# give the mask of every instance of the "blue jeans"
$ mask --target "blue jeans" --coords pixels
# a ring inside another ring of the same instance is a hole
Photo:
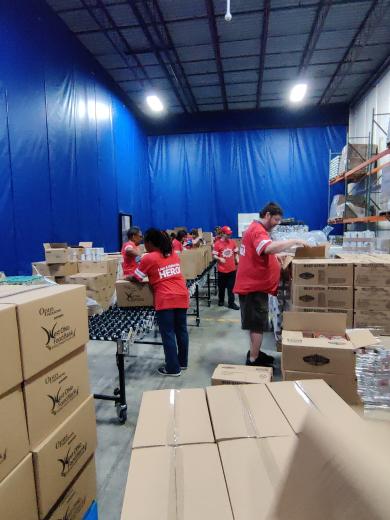
[[[172,373],[176,373],[180,372],[180,367],[187,367],[188,361],[188,353],[189,339],[187,327],[187,309],[168,309],[155,312],[164,348],[166,368],[167,372]]]

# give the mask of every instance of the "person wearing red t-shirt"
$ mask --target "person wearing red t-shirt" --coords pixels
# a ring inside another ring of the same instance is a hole
[[[179,230],[177,234],[174,238],[170,237],[172,238],[172,242],[173,250],[180,253],[183,251],[184,247],[183,248],[183,243],[185,239],[187,234],[184,230]]]
[[[161,375],[172,376],[179,376],[182,370],[187,370],[189,340],[187,326],[187,310],[189,306],[189,292],[182,274],[178,255],[173,251],[170,236],[166,233],[153,228],[146,231],[144,242],[147,253],[142,258],[132,277],[135,281],[142,282],[147,276],[154,295],[154,305],[165,354],[165,364],[157,370]]]
[[[238,259],[238,250],[236,242],[231,239],[232,231],[229,226],[223,226],[221,229],[221,236],[219,240],[215,242],[213,249],[213,256],[217,262],[219,298],[218,306],[224,306],[225,292],[227,288],[228,294],[228,307],[235,310],[239,310],[239,308],[236,304],[233,289],[235,282]]]
[[[301,240],[272,241],[269,235],[273,228],[279,225],[282,219],[283,211],[277,204],[270,202],[260,213],[260,219],[252,222],[244,234],[241,245],[239,261],[234,292],[239,295],[241,311],[242,330],[249,330],[250,340],[250,349],[247,354],[246,364],[253,366],[271,366],[275,359],[261,351],[263,335],[268,323],[268,294],[277,295],[280,278],[280,263],[276,255],[295,246],[303,246],[307,243]]]
[[[131,276],[134,272],[139,262],[142,253],[139,247],[141,243],[143,238],[142,233],[139,227],[134,226],[129,229],[127,233],[128,241],[123,244],[121,252],[123,259],[122,265],[123,271],[124,276]]]

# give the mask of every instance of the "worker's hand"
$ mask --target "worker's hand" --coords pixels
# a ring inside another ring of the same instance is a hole
[[[222,257],[218,258],[218,261],[223,264],[227,263],[226,262],[226,259]]]
[[[298,239],[296,240],[295,241],[295,245],[298,247],[310,247],[310,245],[307,241]]]

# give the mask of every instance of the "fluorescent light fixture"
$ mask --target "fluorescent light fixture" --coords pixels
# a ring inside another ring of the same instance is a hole
[[[154,112],[161,112],[164,110],[164,106],[162,102],[158,96],[154,95],[148,95],[146,98],[146,102],[150,109]]]
[[[297,84],[291,89],[290,94],[290,101],[294,103],[296,103],[301,102],[304,98],[306,94],[307,90],[307,84],[305,83],[299,83],[301,84]]]

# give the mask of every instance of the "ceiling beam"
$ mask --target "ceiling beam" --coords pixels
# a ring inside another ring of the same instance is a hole
[[[359,88],[353,97],[350,104],[352,108],[359,103],[359,102],[371,88],[373,88],[375,85],[381,78],[390,68],[390,52],[385,59],[381,63],[377,69],[373,72],[368,82],[366,82],[363,88]]]
[[[193,93],[186,74],[177,51],[175,47],[170,33],[163,16],[158,0],[152,0],[153,6],[158,16],[158,18],[163,28],[166,39],[166,43],[160,32],[157,22],[153,18],[153,14],[147,2],[145,3],[145,7],[152,22],[156,34],[163,48],[167,42],[168,48],[173,53],[173,60],[170,59],[169,51],[163,51],[169,60],[172,67],[177,66],[184,83],[184,87],[182,84],[182,89],[186,94],[195,111],[199,111],[195,97]]]
[[[385,15],[385,11],[389,8],[387,0],[373,0],[369,6],[366,14],[348,47],[344,55],[330,81],[326,87],[318,104],[328,104],[346,76],[349,74],[352,67],[356,60],[360,50],[364,47]]]
[[[155,44],[154,40],[148,27],[147,26],[137,3],[128,0],[128,4],[137,20],[151,48],[151,50],[156,57],[158,62],[164,73],[179,103],[183,110],[187,113],[188,109],[178,89],[176,82],[178,83],[176,76],[174,80],[164,61],[160,52]]]
[[[220,50],[219,39],[214,9],[213,0],[205,0],[205,4],[207,12],[207,16],[209,25],[216,63],[219,82],[220,87],[222,96],[222,100],[224,111],[228,110],[227,94],[226,89],[223,70],[221,54]]]
[[[256,109],[260,108],[262,88],[263,84],[264,71],[265,65],[265,59],[267,46],[270,12],[271,0],[264,0],[264,9],[262,22],[261,44],[259,57],[258,78],[256,94]]]
[[[298,75],[304,75],[309,64],[316,47],[317,43],[322,31],[327,16],[329,12],[330,8],[332,4],[332,0],[321,0],[317,10],[315,18],[308,38],[303,52],[298,71]]]

